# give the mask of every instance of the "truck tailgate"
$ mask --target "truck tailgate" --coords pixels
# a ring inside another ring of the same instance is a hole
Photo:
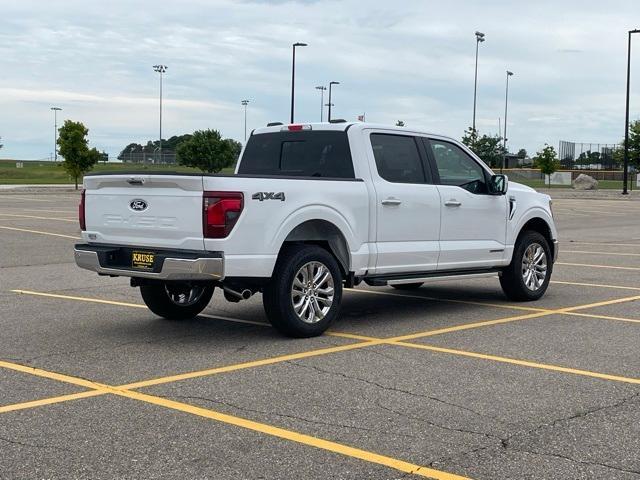
[[[92,243],[127,245],[174,249],[204,250],[202,223],[202,177],[197,175],[122,174],[86,176],[84,180],[86,231],[84,235],[86,240]]]

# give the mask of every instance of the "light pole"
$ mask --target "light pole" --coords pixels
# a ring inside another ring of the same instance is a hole
[[[480,43],[485,41],[485,34],[481,32],[477,31],[475,32],[476,38],[476,45],[475,68],[474,93],[473,108],[473,116],[472,127],[475,132],[476,129],[476,110],[477,88],[478,62],[478,58],[479,46]]]
[[[630,90],[630,75],[631,53],[631,34],[640,33],[640,30],[636,29],[628,32],[628,50],[627,73],[626,100],[625,127],[624,157],[623,186],[623,195],[628,195],[628,165],[629,157],[628,159],[629,131],[629,112]]]
[[[336,81],[332,81],[330,82],[329,83],[329,89],[328,110],[328,122],[331,122],[331,116],[332,106],[333,106],[331,98],[332,98],[332,86],[334,85],[338,85],[341,83]]]
[[[54,160],[57,164],[57,152],[58,154],[57,145],[57,137],[58,133],[57,126],[57,112],[63,110],[59,107],[51,107],[51,110],[54,111]]]
[[[514,75],[513,72],[506,70],[506,80],[505,103],[504,129],[503,148],[504,150],[503,155],[503,159],[501,169],[501,174],[505,164],[505,159],[507,152],[507,146],[506,148],[507,140],[507,122],[508,100],[508,95],[509,77]]]
[[[320,122],[324,121],[323,120],[324,99],[323,101],[324,94],[324,90],[325,92],[327,89],[327,87],[323,86],[316,86],[315,89],[320,90],[321,94],[321,111]]]
[[[291,108],[290,123],[294,124],[294,103],[295,81],[295,59],[296,47],[304,47],[308,45],[305,43],[297,42],[292,45],[293,49],[292,64],[292,71],[291,94]]]
[[[159,157],[161,163],[162,161],[162,79],[163,75],[166,71],[167,67],[166,65],[154,65],[153,67],[154,71],[160,74],[160,88],[159,93],[160,91],[159,102]]]
[[[246,144],[247,134],[247,105],[248,105],[250,101],[246,99],[241,101],[241,103],[244,107],[244,140]]]

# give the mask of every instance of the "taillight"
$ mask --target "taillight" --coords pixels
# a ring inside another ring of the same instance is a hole
[[[85,210],[85,190],[84,188],[81,192],[81,198],[80,203],[78,209],[78,214],[80,227],[82,231],[86,231]]]
[[[203,194],[203,234],[205,238],[222,238],[227,237],[233,228],[243,209],[243,194],[240,192],[219,192],[205,191]]]

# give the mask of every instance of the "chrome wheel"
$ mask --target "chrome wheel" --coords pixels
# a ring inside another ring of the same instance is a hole
[[[334,280],[332,275],[328,268],[323,264],[316,261],[312,261],[302,266],[295,275],[291,289],[291,299],[294,310],[299,319],[306,323],[312,324],[318,322],[324,318],[330,310],[333,303],[334,295]]]
[[[524,284],[529,290],[534,291],[538,290],[543,285],[547,275],[547,256],[543,247],[538,243],[531,243],[525,250],[522,261],[522,279]]]
[[[193,305],[199,301],[205,291],[205,287],[201,286],[165,285],[165,290],[172,303],[179,306],[189,306]]]

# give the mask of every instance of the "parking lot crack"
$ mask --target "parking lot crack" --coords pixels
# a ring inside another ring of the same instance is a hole
[[[626,470],[611,465],[579,460],[559,454],[544,453],[527,450],[512,446],[512,441],[517,438],[530,436],[545,428],[553,428],[564,423],[578,419],[582,419],[599,412],[621,407],[639,397],[640,397],[640,392],[636,392],[611,404],[599,406],[576,412],[564,417],[558,418],[542,424],[530,429],[518,431],[500,439],[499,448],[503,450],[519,451],[523,453],[527,453],[550,456],[564,459],[573,462],[614,469],[622,472],[640,475],[640,471]],[[442,457],[429,463],[429,466],[435,467],[446,463],[453,462],[455,463],[455,459],[475,454],[481,451],[490,449],[493,445],[488,445],[471,449],[452,456]]]
[[[299,367],[311,369],[324,374],[338,376],[345,378],[345,379],[358,381],[384,390],[391,391],[415,397],[427,399],[436,402],[458,409],[468,412],[476,416],[500,422],[504,424],[504,422],[497,417],[476,411],[468,407],[433,396],[414,392],[407,390],[382,384],[374,381],[355,376],[348,375],[343,373],[324,369],[314,365],[308,365],[293,361],[289,361],[285,362]]]
[[[567,416],[555,419],[553,421],[544,423],[539,425],[534,428],[528,430],[516,432],[503,439],[502,444],[503,448],[511,448],[510,445],[511,440],[517,437],[521,437],[533,435],[537,432],[545,428],[553,428],[564,423],[579,419],[583,419],[591,415],[608,410],[610,410],[621,407],[640,397],[640,392],[636,392],[631,395],[623,398],[613,403],[585,409],[571,414]]]
[[[0,437],[0,441],[9,444],[17,445],[21,447],[33,448],[42,449],[49,449],[66,452],[73,452],[73,450],[66,448],[59,447],[48,445],[31,444],[15,440],[7,439],[9,438]]]
[[[47,358],[62,357],[80,353],[88,353],[104,351],[110,351],[134,345],[152,345],[170,341],[182,340],[186,338],[196,337],[199,336],[194,334],[192,335],[172,336],[151,340],[145,340],[143,341],[137,340],[125,342],[110,346],[102,346],[89,348],[69,350],[58,352],[48,353],[27,358],[15,359],[16,362],[20,362],[25,364],[29,364],[33,362]],[[167,348],[171,349],[172,345],[166,344]]]
[[[390,407],[381,404],[379,400],[376,400],[376,406],[391,413],[402,417],[408,420],[418,421],[418,422],[429,425],[433,427],[453,432],[468,434],[479,435],[491,439],[501,441],[502,437],[486,432],[476,430],[452,427],[431,421],[424,418],[408,414],[404,412],[398,411]]]
[[[351,425],[342,423],[321,421],[322,420],[311,419],[297,415],[287,414],[269,410],[269,411],[245,407],[225,401],[212,399],[206,397],[196,396],[176,396],[174,397],[183,400],[201,401],[214,404],[221,405],[244,412],[253,413],[264,415],[273,415],[284,418],[301,421],[312,424],[335,427],[360,431],[371,432],[381,434],[388,434],[389,432],[385,430],[371,428]],[[410,438],[416,438],[416,435],[397,433],[393,435]]]
[[[624,473],[634,474],[635,475],[640,476],[640,470],[632,470],[626,469],[613,465],[605,463],[596,462],[581,460],[571,457],[555,453],[541,452],[526,449],[507,447],[512,451],[530,454],[540,456],[556,458],[568,461],[577,464],[593,466],[596,466],[613,470]]]

